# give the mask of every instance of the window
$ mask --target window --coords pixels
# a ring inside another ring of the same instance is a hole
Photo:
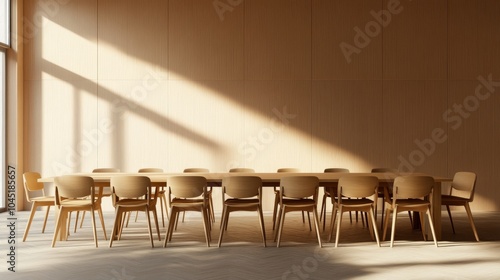
[[[5,153],[6,151],[6,132],[5,134],[6,126],[5,89],[5,85],[6,69],[5,65],[6,57],[6,50],[0,47],[0,169],[0,178],[1,182],[0,199],[0,212],[4,211],[6,206],[6,187],[7,183],[6,178],[6,170],[7,170]]]
[[[10,46],[10,0],[0,0],[0,47],[6,47]]]
[[[0,212],[5,211],[6,209],[6,184],[7,186],[6,175],[7,170],[6,161],[6,109],[5,105],[6,87],[6,50],[10,45],[10,0],[0,0],[0,181]]]

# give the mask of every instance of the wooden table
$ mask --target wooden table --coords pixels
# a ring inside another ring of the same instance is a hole
[[[114,176],[129,175],[146,176],[150,178],[153,186],[165,186],[170,176],[202,176],[206,178],[209,185],[215,187],[220,186],[223,178],[230,176],[257,176],[262,179],[264,187],[270,187],[279,186],[279,182],[282,177],[298,175],[305,176],[317,176],[322,187],[336,187],[341,176],[374,176],[378,178],[381,186],[387,185],[391,185],[396,177],[400,175],[429,175],[421,173],[403,173],[399,174],[391,173],[259,173],[229,173],[225,172],[223,173],[77,173],[71,175],[79,175],[88,176],[94,178],[96,186],[109,187],[110,178]],[[433,219],[436,236],[440,241],[442,232],[441,221],[441,195],[442,183],[447,182],[451,182],[452,178],[432,176],[435,180],[435,184],[431,198],[431,214]],[[46,183],[53,182],[55,177],[43,177],[37,181]],[[61,231],[61,239],[65,239],[66,235],[66,226],[62,226]]]

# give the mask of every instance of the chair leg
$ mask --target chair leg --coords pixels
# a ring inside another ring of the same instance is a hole
[[[466,211],[469,218],[469,221],[470,223],[475,237],[478,242],[480,241],[475,225],[472,214],[470,207],[468,203],[464,204]]]
[[[429,218],[429,223],[431,230],[431,231],[435,245],[437,248],[438,246],[438,245],[435,233],[432,217],[430,210],[430,206],[428,210],[427,209],[428,220]]]
[[[330,230],[328,238],[328,242],[330,242],[333,234],[333,231],[335,226],[335,222],[337,214],[337,208],[334,206],[333,205],[331,220]]]
[[[386,210],[385,213],[383,228],[382,242],[383,241],[385,241],[387,231],[388,223],[389,225],[389,220],[391,212],[390,210]]]
[[[105,239],[106,240],[107,240],[107,236],[105,226],[102,210],[101,208],[98,209],[98,213],[101,223],[101,224],[103,231]]]
[[[454,235],[455,234],[455,230],[452,217],[450,209],[450,206],[448,205],[446,205],[447,210],[450,221],[452,227],[452,231]]]
[[[154,248],[153,238],[152,235],[152,231],[149,212],[149,207],[146,207],[145,210],[147,218],[148,226],[149,235],[151,244],[151,247]]]
[[[264,247],[267,247],[266,240],[265,227],[264,223],[264,219],[262,209],[262,208],[259,204],[258,209],[258,213],[259,219],[262,235]]]
[[[379,248],[380,246],[380,241],[378,233],[377,226],[375,218],[374,209],[372,208],[368,214],[369,217],[372,222],[372,228],[375,235],[376,241]]]
[[[96,227],[95,215],[94,211],[95,212],[93,207],[92,206],[91,212],[92,218],[91,216],[92,220],[92,223],[94,239],[96,248],[98,248],[98,243]],[[76,222],[75,220],[75,224],[76,226]]]
[[[391,233],[391,240],[390,247],[393,247],[395,234],[395,230],[397,215],[397,209],[398,208],[394,209],[393,214],[392,224]]]
[[[338,243],[339,239],[340,230],[342,219],[343,214],[342,210],[342,206],[340,205],[338,210],[339,214],[338,222],[337,226],[336,235],[335,247],[338,247]]]
[[[275,193],[275,199],[273,209],[273,230],[275,230],[275,226],[276,226],[278,210],[279,198],[278,193]]]
[[[211,239],[209,235],[210,235],[209,225],[207,224],[211,223],[210,218],[208,215],[208,213],[209,209],[207,209],[204,207],[202,207],[201,212],[203,213],[201,213],[203,220],[205,235],[206,239],[207,247],[210,247],[210,239]]]
[[[159,241],[161,241],[159,226],[158,220],[157,213],[155,208],[151,208],[150,210],[152,210],[153,214],[153,216],[156,228]]]
[[[42,233],[44,233],[46,226],[47,221],[49,212],[51,206],[49,204],[47,207],[45,216],[43,225],[42,229]]]
[[[119,206],[115,209],[115,218],[112,231],[111,233],[109,245],[109,248],[111,248],[114,240],[117,234],[118,234],[117,231],[119,227],[120,224],[122,224],[122,211]]]
[[[23,237],[23,242],[25,241],[28,235],[31,224],[33,219],[36,212],[36,208],[38,207],[36,203],[37,202],[33,202],[32,208],[30,214],[28,221]]]
[[[280,208],[280,213],[279,222],[277,234],[277,246],[279,249],[280,245],[281,237],[282,233],[285,216],[285,209]],[[282,206],[285,207],[287,206]]]
[[[79,217],[80,211],[77,211],[76,214],[74,229],[74,233],[76,233],[77,228],[79,220]],[[84,214],[86,211],[83,211]]]
[[[78,227],[82,228],[85,216],[86,211],[84,211],[81,218],[80,222],[80,226]],[[76,224],[75,225],[76,227]]]
[[[170,216],[168,220],[169,221],[165,238],[164,243],[164,247],[166,247],[169,240],[170,241],[171,241],[171,237],[176,221],[177,211],[175,207],[172,207],[170,210]]]
[[[316,232],[317,237],[320,249],[321,247],[322,249],[322,243],[320,231],[319,222],[319,217],[318,217],[316,205],[314,205],[313,210],[313,216]]]
[[[228,216],[227,205],[224,205],[223,214],[221,220],[220,231],[219,236],[218,247],[220,247],[222,242],[223,235],[225,230],[224,229],[227,222]]]
[[[56,222],[53,238],[51,247],[55,247],[56,241],[57,238],[60,230],[61,221],[62,217],[63,216],[61,212],[64,211],[61,206]]]

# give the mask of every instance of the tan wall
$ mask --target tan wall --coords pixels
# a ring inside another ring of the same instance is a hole
[[[500,1],[369,0],[359,1],[322,0],[168,0],[135,1],[131,0],[58,0],[48,1],[26,0],[24,4],[25,32],[29,35],[24,47],[24,73],[26,144],[24,151],[26,169],[39,171],[48,176],[70,172],[89,171],[96,167],[118,167],[125,171],[134,171],[142,167],[160,167],[169,172],[177,172],[187,167],[206,167],[213,171],[224,171],[233,166],[252,167],[259,171],[273,171],[280,167],[298,167],[305,171],[321,171],[327,167],[346,167],[354,171],[368,171],[373,167],[387,166],[451,177],[459,169],[478,172],[477,200],[472,207],[479,210],[500,210],[500,194],[496,191],[500,176],[497,171],[500,157],[498,125],[499,87],[479,89],[479,98],[475,96],[479,76],[500,80]],[[355,52],[347,59],[340,48],[349,44]],[[374,18],[382,9],[385,13],[383,28]],[[458,110],[454,104],[463,104],[463,112],[446,113],[449,109]],[[422,152],[416,142],[425,144],[430,151]],[[372,35],[359,35],[355,29],[367,30]],[[226,4],[219,7],[219,14],[213,4]]]

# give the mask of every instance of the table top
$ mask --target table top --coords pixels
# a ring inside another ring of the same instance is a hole
[[[397,176],[420,175],[427,175],[433,177],[436,182],[451,182],[453,178],[434,176],[422,173],[322,173],[308,173],[304,172],[298,173],[279,173],[275,172],[265,173],[260,172],[250,173],[231,173],[227,172],[219,173],[145,173],[129,173],[121,172],[119,173],[75,173],[69,175],[79,175],[92,177],[97,182],[108,182],[111,177],[128,175],[139,176],[146,176],[150,178],[152,182],[164,182],[168,181],[168,178],[174,176],[202,176],[206,178],[208,182],[216,183],[220,183],[224,177],[237,176],[256,176],[261,178],[264,183],[277,183],[281,178],[289,176],[314,176],[318,178],[321,183],[337,183],[340,178],[346,176],[374,176],[378,178],[379,182],[392,183]],[[38,180],[40,182],[54,182],[55,176],[53,177],[44,177]]]

